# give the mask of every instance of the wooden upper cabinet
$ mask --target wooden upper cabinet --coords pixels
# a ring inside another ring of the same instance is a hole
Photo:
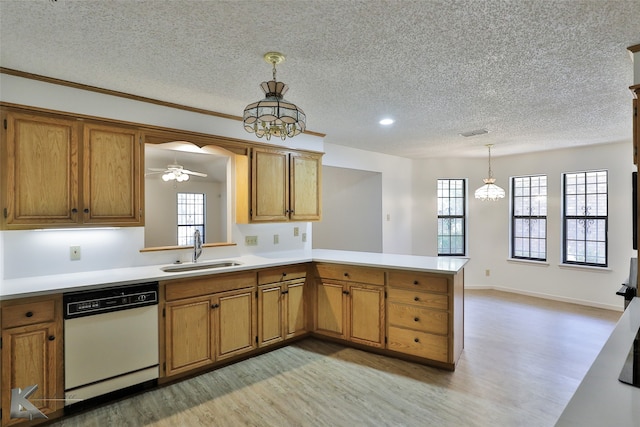
[[[10,112],[4,116],[5,129],[2,134],[3,179],[5,191],[3,214],[7,228],[29,228],[35,225],[41,226],[67,224],[74,224],[78,222],[79,197],[78,168],[78,153],[79,127],[77,121]]]
[[[316,154],[295,152],[290,150],[257,147],[252,149],[251,168],[251,195],[250,222],[305,221],[316,221],[321,219],[321,154]]]
[[[297,153],[290,153],[290,219],[298,221],[319,221],[321,218],[321,175],[322,165],[320,156]]]
[[[288,152],[283,150],[260,148],[253,148],[252,169],[251,220],[255,222],[264,221],[287,221],[289,217],[289,186],[288,163]]]
[[[88,124],[84,126],[83,149],[83,178],[84,222],[90,224],[141,224],[142,179],[143,161],[141,137],[138,131],[134,129],[118,128]]]
[[[63,117],[8,111],[2,113],[5,120],[5,128],[2,134],[2,148],[3,216],[5,229],[19,229],[91,225],[136,226],[143,225],[142,207],[143,191],[143,147],[140,134],[136,129],[87,123]]]

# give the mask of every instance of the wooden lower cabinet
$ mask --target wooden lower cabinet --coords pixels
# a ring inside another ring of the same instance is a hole
[[[388,327],[388,340],[387,349],[439,362],[453,369],[463,348],[463,332],[462,328],[463,310],[463,292],[462,273],[451,275],[396,271],[389,271],[388,276],[388,299],[387,303]]]
[[[2,426],[18,424],[31,426],[47,419],[37,419],[33,421],[23,418],[11,418],[11,389],[19,388],[23,389],[37,384],[37,391],[28,397],[29,401],[50,419],[61,415],[64,403],[63,366],[62,301],[61,295],[45,298],[37,297],[3,302],[1,316],[2,320],[1,377],[1,390]]]
[[[307,313],[305,299],[305,285],[307,273],[307,264],[298,266],[288,266],[258,272],[258,345],[262,347],[280,342],[307,333]]]
[[[219,361],[249,352],[256,348],[256,272],[245,272],[168,281],[161,283],[161,292],[164,296],[160,329],[162,334],[160,354],[162,363],[161,378],[187,373],[210,366]]]
[[[315,295],[314,333],[357,343],[380,348],[384,348],[385,327],[384,271],[379,269],[329,264],[317,264],[316,269],[317,275]],[[361,283],[357,281],[364,279],[372,283]]]
[[[217,294],[212,300],[213,316],[213,330],[215,338],[215,350],[216,360],[221,360],[256,349],[256,341],[255,288],[250,288]]]
[[[167,303],[165,309],[165,374],[169,376],[185,372],[211,364],[215,361],[214,350],[211,308],[213,304],[212,297],[205,297],[182,300]]]

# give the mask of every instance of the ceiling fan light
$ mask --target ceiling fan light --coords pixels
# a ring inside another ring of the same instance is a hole
[[[162,180],[166,182],[170,181],[171,179],[168,173],[166,173],[162,175]]]

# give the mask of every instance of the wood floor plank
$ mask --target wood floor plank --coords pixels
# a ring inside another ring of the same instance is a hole
[[[60,420],[50,425],[61,427],[92,426],[144,426],[163,427],[188,426],[457,426],[553,426],[571,396],[613,329],[621,313],[501,292],[482,290],[467,290],[465,302],[465,347],[455,373],[373,354],[331,343],[310,339],[178,383],[163,387]]]

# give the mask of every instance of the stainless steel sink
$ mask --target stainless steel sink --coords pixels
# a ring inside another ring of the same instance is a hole
[[[161,267],[161,270],[167,272],[182,272],[199,270],[214,269],[236,266],[242,265],[242,263],[236,261],[228,260],[222,261],[217,261],[194,263],[175,264],[163,267]]]

